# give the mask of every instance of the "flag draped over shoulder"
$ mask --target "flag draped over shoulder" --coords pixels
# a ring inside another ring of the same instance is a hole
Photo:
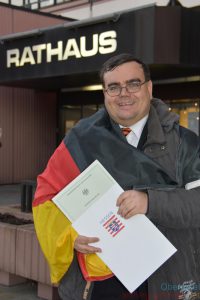
[[[37,188],[33,205],[33,213],[36,232],[42,249],[50,267],[51,281],[55,283],[59,282],[68,269],[73,259],[74,253],[74,242],[78,234],[72,227],[70,222],[56,206],[51,199],[61,190],[75,178],[97,158],[101,163],[122,187],[125,190],[133,188],[153,188],[171,186],[176,184],[167,173],[163,171],[160,165],[127,143],[125,138],[121,133],[119,126],[111,121],[105,109],[102,109],[89,118],[81,120],[70,132],[56,150],[49,161],[45,171],[38,178]],[[85,254],[77,253],[79,263],[83,275],[86,280],[102,280],[112,276],[111,271],[96,254]]]
[[[49,264],[52,283],[58,283],[68,269],[73,259],[74,251],[74,241],[78,234],[72,227],[70,222],[56,206],[51,200],[53,197],[69,183],[80,174],[80,171],[63,142],[62,142],[52,156],[44,172],[38,177],[37,188],[33,205],[33,213],[36,232],[42,249]],[[101,265],[99,272],[93,274],[92,268],[90,271],[90,258],[96,264],[104,265],[102,261],[94,254],[86,255],[79,254],[78,257],[81,267],[83,273],[85,278],[91,277],[91,279],[95,280],[97,274],[106,278],[111,276],[111,271],[105,266],[102,271]]]

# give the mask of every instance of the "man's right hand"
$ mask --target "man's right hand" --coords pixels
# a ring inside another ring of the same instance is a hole
[[[100,248],[89,245],[90,243],[94,243],[99,241],[99,238],[95,237],[88,237],[79,235],[76,239],[74,245],[75,250],[77,250],[77,251],[85,254],[89,254],[99,252],[99,253],[102,252]]]

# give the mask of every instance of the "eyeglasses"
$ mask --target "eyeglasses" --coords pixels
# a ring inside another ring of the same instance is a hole
[[[106,89],[105,90],[109,96],[113,97],[115,96],[119,96],[121,93],[123,88],[125,88],[128,93],[135,93],[139,91],[140,91],[142,85],[146,83],[148,80],[143,81],[145,82],[135,81],[129,82],[124,86],[116,85],[112,85],[110,86]]]

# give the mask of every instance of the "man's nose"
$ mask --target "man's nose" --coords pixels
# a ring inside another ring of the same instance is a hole
[[[126,96],[128,93],[128,95],[131,94],[127,91],[127,87],[125,86],[121,86],[121,91],[120,95],[122,96]]]

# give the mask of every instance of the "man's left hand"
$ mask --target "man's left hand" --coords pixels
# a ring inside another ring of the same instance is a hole
[[[118,213],[121,216],[126,219],[127,219],[137,214],[145,214],[147,213],[148,205],[148,197],[146,193],[144,192],[133,190],[129,190],[122,193],[117,200],[117,204],[115,205],[119,206]]]

